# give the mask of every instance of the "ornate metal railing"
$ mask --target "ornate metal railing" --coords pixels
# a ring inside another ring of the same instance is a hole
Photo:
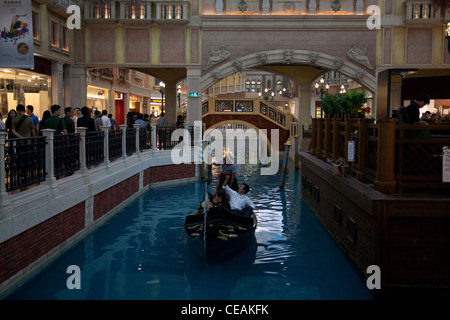
[[[126,153],[128,156],[136,152],[136,133],[134,129],[129,129],[128,127],[126,130]]]
[[[6,140],[4,149],[5,151],[4,163],[5,173],[5,188],[7,192],[22,188],[45,181],[46,177],[45,166],[45,137],[32,138],[34,139],[24,138]]]
[[[27,187],[47,180],[49,172],[53,172],[52,177],[59,179],[80,170],[82,164],[88,170],[105,162],[105,157],[108,156],[108,160],[112,161],[122,157],[124,153],[128,156],[136,152],[136,139],[140,151],[151,149],[155,150],[160,147],[158,139],[161,131],[165,144],[165,149],[171,149],[183,139],[172,141],[171,138],[176,126],[166,127],[157,132],[156,127],[126,129],[126,125],[121,128],[117,130],[109,130],[106,136],[105,131],[87,132],[80,129],[81,133],[77,133],[66,135],[53,135],[54,130],[46,129],[43,137],[14,139],[5,139],[6,133],[0,131],[0,175],[4,181],[0,186],[0,192],[8,192]],[[185,128],[189,131],[190,137],[189,145],[194,146],[196,142],[194,127],[190,126]],[[48,154],[53,154],[49,164],[46,159]],[[108,154],[105,155],[105,146],[108,146]],[[105,141],[107,135],[109,141]]]
[[[96,165],[101,164],[104,160],[104,132],[86,132],[86,166],[89,168]]]
[[[122,155],[122,130],[120,129],[116,129],[118,130],[113,130],[109,131],[109,136],[108,134],[109,142],[108,140],[109,146],[108,145],[109,156],[109,160],[112,161],[121,157]]]
[[[79,145],[80,141],[80,137],[78,133],[72,133],[74,134],[63,135],[55,135],[53,144],[54,148],[54,174],[56,178],[58,178],[64,175],[69,175],[80,169]]]

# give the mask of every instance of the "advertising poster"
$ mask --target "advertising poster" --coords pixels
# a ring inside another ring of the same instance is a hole
[[[34,68],[33,47],[31,1],[27,0],[0,0],[0,67],[15,68]]]

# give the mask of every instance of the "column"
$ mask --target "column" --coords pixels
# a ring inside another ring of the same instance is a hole
[[[379,191],[385,194],[393,194],[396,189],[396,184],[394,168],[395,164],[395,143],[396,123],[396,119],[380,119],[378,122],[378,131],[377,154],[377,165],[376,178],[374,185],[375,190]]]
[[[88,170],[86,164],[86,132],[87,128],[85,127],[77,127],[77,131],[80,135],[80,170],[83,176],[83,177],[87,177]]]
[[[72,84],[76,83],[71,81],[71,73],[72,66],[70,65],[63,65],[63,84],[64,88],[63,95],[64,103],[63,108],[68,107],[72,107],[71,100],[71,95],[74,95],[75,93],[72,89]]]
[[[193,126],[195,121],[201,121],[202,117],[201,108],[202,95],[202,91],[200,86],[201,72],[201,66],[197,67],[187,67],[187,92],[188,96],[187,105],[187,122],[189,126]],[[189,94],[192,93],[198,93],[198,97],[190,97]]]
[[[58,193],[57,187],[56,178],[54,174],[54,135],[55,129],[44,129],[41,130],[47,141],[45,153],[46,158],[45,161],[47,175],[46,182],[50,188],[50,193],[52,197],[56,197]]]
[[[140,154],[140,152],[139,148],[140,150],[139,139],[139,129],[140,125],[138,124],[133,124],[133,125],[135,132],[135,137],[136,137],[135,141],[136,153],[139,157]]]
[[[168,126],[172,126],[175,125],[177,117],[177,93],[176,82],[165,82],[165,107],[164,105],[165,113],[165,118],[166,116]]]
[[[298,106],[295,111],[295,115],[298,119],[301,128],[305,126],[305,125],[309,125],[310,121],[311,113],[311,83],[304,84],[300,83],[299,85],[298,100]]]
[[[52,105],[56,104],[60,105],[64,107],[63,93],[64,85],[64,66],[61,62],[53,61],[51,67],[51,103]]]
[[[402,83],[395,82],[391,82],[390,91],[390,109],[392,114],[392,110],[398,110],[401,105],[402,107],[401,91],[402,87]]]
[[[153,123],[151,125],[152,135],[151,133],[152,145],[152,151],[157,151],[157,136],[156,125],[157,124]]]
[[[126,150],[126,135],[127,125],[125,124],[123,125],[119,125],[119,127],[122,131],[122,157],[125,161],[127,159]]]
[[[104,162],[106,166],[106,168],[109,168],[110,166],[109,153],[109,132],[111,129],[111,127],[109,126],[101,126],[101,129],[104,133]]]
[[[70,69],[70,103],[68,106],[74,107],[72,108],[87,106],[87,95],[86,70],[83,66],[77,65],[72,65]]]

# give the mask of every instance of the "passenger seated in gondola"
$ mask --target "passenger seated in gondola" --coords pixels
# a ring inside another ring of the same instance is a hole
[[[245,216],[250,216],[252,209],[255,209],[255,206],[250,198],[246,195],[250,189],[248,185],[244,183],[240,186],[237,192],[231,189],[228,185],[229,177],[227,176],[224,181],[223,188],[229,197],[230,199],[230,205],[231,209],[234,213],[239,214]]]
[[[231,210],[231,208],[225,191],[221,189],[222,190],[216,190],[214,193],[213,198],[208,201],[207,208],[209,210],[214,207],[215,208],[227,208],[225,209]]]
[[[220,189],[222,188],[224,182],[226,177],[229,177],[229,184],[230,188],[236,191],[238,191],[239,188],[237,180],[236,171],[236,166],[234,163],[234,158],[233,154],[229,151],[228,151],[223,159],[222,170],[220,174],[219,180],[217,188]]]

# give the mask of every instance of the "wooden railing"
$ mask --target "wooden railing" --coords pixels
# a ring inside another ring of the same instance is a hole
[[[450,189],[450,183],[443,182],[443,163],[442,158],[444,146],[450,146],[450,125],[440,125],[434,124],[426,126],[410,125],[397,125],[396,119],[380,120],[377,124],[371,119],[312,119],[311,143],[310,154],[329,163],[341,159],[351,175],[360,181],[373,183],[376,190],[387,194],[400,193],[412,190],[429,191],[433,192],[444,189]],[[354,141],[354,154],[353,161],[349,161],[349,141]]]

